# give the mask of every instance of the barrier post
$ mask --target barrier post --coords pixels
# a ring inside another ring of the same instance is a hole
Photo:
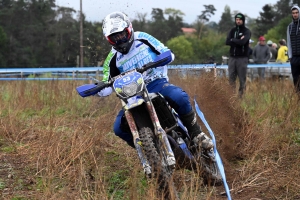
[[[216,78],[217,77],[217,73],[216,62],[213,70],[214,70],[214,77]]]

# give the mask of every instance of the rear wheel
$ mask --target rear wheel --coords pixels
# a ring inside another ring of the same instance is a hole
[[[171,200],[175,199],[179,199],[172,179],[172,174],[170,170],[168,168],[167,163],[163,156],[161,156],[155,147],[155,145],[153,141],[153,133],[151,129],[147,127],[140,129],[140,139],[142,143],[143,150],[152,170],[151,179],[152,179],[156,180],[159,188],[160,195],[163,195],[165,199],[169,199]]]

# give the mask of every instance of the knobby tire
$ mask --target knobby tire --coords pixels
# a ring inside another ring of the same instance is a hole
[[[170,199],[168,200],[178,199],[177,192],[175,188],[171,173],[170,173],[166,164],[166,160],[165,162],[162,155],[161,157],[157,150],[153,141],[153,132],[150,128],[146,127],[140,129],[140,139],[142,143],[143,150],[149,163],[151,167],[152,173],[151,179],[157,180],[158,185],[159,189],[160,195],[163,195],[164,199]]]

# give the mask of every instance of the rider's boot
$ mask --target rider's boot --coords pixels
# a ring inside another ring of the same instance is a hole
[[[191,112],[185,115],[179,117],[185,126],[187,128],[190,135],[192,141],[196,144],[207,150],[213,148],[213,143],[211,139],[203,132],[202,131],[200,125],[197,123],[196,114],[193,110]]]

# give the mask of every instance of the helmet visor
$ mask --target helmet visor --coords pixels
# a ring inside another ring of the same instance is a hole
[[[127,28],[123,30],[124,31],[118,32],[108,36],[108,39],[110,43],[114,45],[118,45],[128,42],[129,38],[130,40],[130,35],[128,30]]]

